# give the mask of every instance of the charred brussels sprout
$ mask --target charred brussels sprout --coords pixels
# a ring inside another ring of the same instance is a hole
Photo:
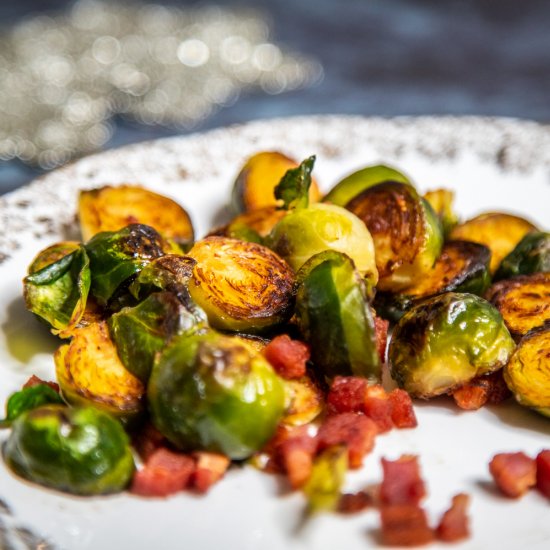
[[[158,194],[138,186],[123,185],[117,187],[107,186],[97,189],[80,191],[78,208],[82,237],[85,242],[98,233],[106,231],[117,231],[130,224],[143,224],[153,227],[165,237],[170,238],[179,244],[185,246],[193,242],[194,234],[193,227],[187,212],[179,205],[167,197]]]
[[[415,397],[428,398],[450,392],[477,376],[496,371],[505,364],[513,351],[515,345],[498,312],[490,303],[475,295],[449,292],[421,302],[406,312],[394,329],[389,350],[392,376],[399,385]]]
[[[285,404],[285,391],[281,380],[264,357],[245,344],[243,340],[221,335],[212,331],[204,334],[187,335],[174,340],[156,361],[149,381],[148,392],[149,406],[154,424],[173,444],[185,450],[205,450],[223,453],[233,459],[244,459],[261,448],[272,435],[283,413]]]
[[[90,259],[90,267],[92,275],[91,291],[101,305],[105,305],[119,287],[142,269],[154,259],[164,255],[162,238],[154,228],[145,225],[133,224],[115,232],[103,232],[94,236],[85,246]]]
[[[287,320],[292,313],[293,299],[294,275],[289,266],[271,250],[259,244],[221,237],[209,237],[196,243],[188,254],[197,262],[193,269],[193,277],[189,284],[189,292],[196,303],[206,312],[210,325],[215,328],[233,331],[257,332]]]
[[[374,165],[356,171],[346,177],[336,184],[327,195],[323,198],[323,202],[329,203],[344,207],[349,201],[366,189],[380,183],[387,181],[393,181],[410,184],[409,178],[394,168],[384,165]]]
[[[274,189],[286,172],[297,167],[299,163],[278,152],[262,152],[254,155],[248,159],[237,177],[233,187],[232,196],[233,209],[238,213],[248,212],[268,206],[275,206],[278,202],[274,195]],[[316,183],[312,182],[309,192],[311,203],[320,200],[320,193]]]
[[[107,414],[91,407],[87,408],[71,409],[58,405],[47,405],[24,413],[14,422],[11,434],[5,445],[4,456],[9,467],[17,474],[33,482],[62,491],[82,495],[93,495],[119,492],[127,486],[134,472],[134,463],[128,438],[118,421]]]
[[[53,333],[63,337],[68,336],[74,327],[80,322],[85,310],[91,283],[90,262],[85,249],[81,246],[66,254],[64,252],[71,249],[73,245],[65,246],[66,242],[47,249],[33,261],[29,269],[30,273],[24,280],[24,298],[27,309],[46,321],[51,327]]]
[[[379,382],[381,374],[380,360],[377,352],[374,322],[367,302],[365,286],[351,259],[344,254],[332,251],[326,251],[311,258],[302,268],[298,274],[298,286],[296,300],[296,316],[298,325],[305,340],[310,346],[313,363],[325,376],[331,378],[337,375],[353,375],[365,377]]]
[[[111,339],[105,322],[91,324],[76,331],[70,343],[59,348],[55,355],[56,375],[63,397],[70,403],[76,405],[93,405],[126,421],[134,419],[143,409],[141,399],[144,393],[144,385],[125,368],[118,355],[116,347]]]
[[[374,303],[377,313],[386,318],[396,321],[415,303],[429,297],[449,291],[467,292],[483,296],[490,284],[489,266],[490,258],[490,252],[488,248],[476,243],[465,241],[448,241],[444,246],[441,254],[433,268],[427,271],[410,286],[399,292],[377,292]]]
[[[392,181],[375,185],[365,190],[350,201],[345,207],[356,215],[365,223],[373,238],[377,267],[380,279],[378,286],[381,290],[396,291],[407,287],[432,268],[442,249],[443,237],[439,221],[428,202],[419,195],[412,186]]]
[[[494,280],[508,279],[518,275],[526,275],[541,272],[550,272],[550,232],[533,232],[527,234],[523,238],[509,254],[502,260],[494,276]]]
[[[521,341],[504,370],[504,380],[518,402],[523,405],[534,409],[545,416],[550,417],[550,325],[534,330],[526,335]]]
[[[533,224],[520,217],[504,213],[497,212],[481,214],[457,226],[451,231],[450,238],[453,239],[473,241],[485,245],[490,249],[492,254],[490,267],[491,275],[495,272],[503,258],[512,251],[520,240],[528,233],[538,230]]]

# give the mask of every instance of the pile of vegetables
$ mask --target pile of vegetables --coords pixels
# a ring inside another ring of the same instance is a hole
[[[314,156],[299,163],[277,152],[261,152],[248,160],[234,183],[232,201],[236,217],[197,241],[188,212],[171,200],[137,186],[106,187],[80,192],[79,217],[83,242],[60,242],[41,251],[31,263],[24,281],[25,305],[63,341],[54,356],[58,386],[36,380],[9,398],[2,427],[12,428],[3,456],[12,471],[38,484],[81,495],[112,493],[129,487],[137,494],[163,496],[187,486],[203,492],[221,477],[231,462],[247,460],[286,474],[292,487],[304,490],[311,511],[338,508],[344,472],[359,465],[379,432],[416,426],[411,398],[427,399],[443,395],[453,396],[460,408],[473,409],[503,400],[512,392],[518,403],[550,417],[550,234],[521,218],[503,213],[486,213],[460,224],[452,206],[452,192],[442,189],[421,195],[407,176],[388,166],[369,166],[341,180],[323,198],[313,177]],[[395,533],[396,511],[385,508],[381,516],[388,518],[387,542],[404,543]],[[406,503],[422,521],[424,543],[438,531],[427,528],[417,500]],[[466,500],[459,497],[451,510],[464,512]],[[388,322],[393,329],[386,357]],[[381,385],[386,368],[392,381]],[[140,454],[142,466],[136,467],[134,455]]]

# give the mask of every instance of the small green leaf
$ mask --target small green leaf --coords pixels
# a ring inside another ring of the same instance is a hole
[[[0,428],[5,427],[9,427],[13,421],[23,413],[43,405],[50,404],[63,404],[63,401],[58,392],[46,384],[37,384],[37,385],[25,388],[11,395],[6,404],[6,418],[0,422]]]
[[[309,203],[309,190],[311,183],[311,173],[313,169],[316,157],[312,156],[305,160],[296,168],[288,170],[275,188],[274,192],[277,199],[283,200],[283,208],[287,210],[297,208],[306,208]]]

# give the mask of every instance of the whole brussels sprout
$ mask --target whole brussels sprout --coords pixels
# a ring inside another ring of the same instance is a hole
[[[256,352],[241,339],[221,335],[213,331],[200,334],[185,335],[174,340],[164,351],[156,361],[148,384],[148,400],[153,423],[174,445],[186,451],[203,450],[223,453],[233,459],[244,459],[260,449],[273,434],[285,408],[285,390],[282,382],[266,359]]]
[[[29,480],[48,487],[71,493],[82,495],[92,495],[119,492],[127,486],[134,472],[134,463],[128,437],[119,422],[111,416],[92,407],[71,409],[61,405],[47,405],[25,412],[13,422],[12,431],[4,449],[4,457],[8,466],[17,474]]]
[[[428,398],[450,392],[477,376],[495,371],[505,365],[514,349],[515,345],[498,311],[487,301],[473,294],[449,292],[420,302],[405,313],[394,329],[389,350],[392,376],[402,388],[415,397]]]

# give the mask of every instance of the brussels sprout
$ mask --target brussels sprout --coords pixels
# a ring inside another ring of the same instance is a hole
[[[415,397],[428,398],[450,392],[477,376],[498,370],[505,364],[513,351],[515,345],[498,312],[490,303],[475,295],[450,292],[422,301],[406,312],[394,329],[389,350],[392,376],[402,388]]]
[[[63,338],[69,336],[73,328],[80,322],[85,310],[91,283],[90,262],[85,249],[81,246],[65,255],[61,254],[68,248],[63,244],[54,248],[50,247],[33,261],[30,268],[30,274],[23,280],[25,305],[31,311],[49,324],[53,332]],[[47,262],[59,256],[52,264]]]
[[[296,320],[304,339],[310,346],[313,363],[324,375],[330,378],[337,375],[350,375],[363,376],[378,382],[381,376],[381,367],[376,345],[374,322],[367,302],[364,282],[348,256],[334,251],[326,251],[311,258],[302,268],[298,274],[298,286],[296,298]]]
[[[324,395],[320,387],[309,375],[305,376],[293,379],[283,379],[286,397],[286,403],[284,415],[281,421],[282,424],[293,426],[298,426],[307,424],[313,421],[323,411]]]
[[[105,413],[91,407],[87,408],[72,409],[59,405],[46,405],[26,412],[15,420],[11,434],[5,445],[4,457],[9,467],[17,474],[35,483],[66,492],[81,495],[93,495],[119,492],[127,486],[133,474],[135,468],[128,437],[117,420]]]
[[[356,215],[365,223],[373,238],[377,268],[380,276],[378,289],[388,291],[397,291],[411,285],[426,272],[432,268],[442,249],[443,237],[440,223],[428,202],[419,195],[411,185],[389,181],[368,188],[350,201],[345,207]]]
[[[39,252],[28,267],[28,274],[33,274],[47,266],[56,262],[71,253],[76,251],[80,248],[81,244],[75,241],[63,241],[54,244]]]
[[[145,390],[142,382],[126,369],[118,356],[116,347],[110,337],[106,322],[99,322],[82,328],[75,332],[70,343],[59,348],[55,354],[55,361],[57,378],[63,397],[72,405],[93,405],[126,421],[131,421],[143,411],[142,398]]]
[[[234,184],[232,194],[232,206],[237,213],[248,212],[268,206],[274,206],[278,204],[274,194],[274,189],[288,170],[296,168],[299,163],[278,152],[260,152],[249,158],[241,170]],[[314,180],[309,190],[309,196],[311,203],[320,200],[320,193],[317,185]]]
[[[362,221],[342,207],[326,204],[315,204],[305,208],[291,211],[277,223],[268,239],[269,246],[288,262],[296,272],[310,258],[316,254],[328,250],[338,251],[347,254],[354,262],[358,270],[367,280],[371,286],[375,286],[378,280],[378,273],[376,269],[373,240],[365,225]]]
[[[550,324],[530,332],[522,339],[503,372],[505,382],[520,404],[531,408],[550,418]]]
[[[528,233],[538,230],[533,224],[520,217],[503,213],[498,212],[481,214],[455,227],[451,232],[449,238],[452,239],[473,241],[485,245],[490,249],[492,254],[490,267],[491,275],[495,272],[503,258],[512,251],[520,240]]]
[[[115,232],[102,232],[94,236],[85,246],[90,259],[90,267],[92,274],[91,291],[101,305],[105,305],[120,285],[127,282],[133,276],[154,259],[164,255],[162,239],[156,230],[149,226],[138,224],[133,224]]]
[[[117,231],[130,224],[144,224],[154,228],[165,237],[172,239],[177,243],[184,246],[192,242],[194,238],[194,230],[188,214],[180,205],[168,198],[138,186],[122,185],[117,187],[107,186],[97,189],[81,191],[79,196],[78,205],[79,217],[82,236],[85,242],[98,233],[106,231]]]
[[[519,275],[526,275],[541,272],[550,272],[550,232],[533,232],[525,235],[512,251],[502,260],[494,276],[495,281],[503,279],[507,279]]]
[[[233,331],[257,332],[287,320],[292,313],[293,299],[294,275],[289,266],[271,250],[259,244],[221,237],[209,237],[196,243],[188,254],[197,262],[193,270],[193,277],[189,284],[189,292],[196,303],[206,312],[210,325],[215,328]]]
[[[148,385],[148,399],[152,420],[157,429],[175,445],[187,451],[204,450],[222,453],[233,459],[244,459],[260,449],[272,435],[283,413],[285,404],[285,393],[282,381],[275,373],[267,360],[241,340],[211,332],[185,335],[174,340],[156,361]]]
[[[500,281],[492,286],[486,294],[486,298],[500,311],[506,325],[512,334],[517,338],[526,334],[531,330],[540,326],[550,320],[550,273],[534,273],[536,274],[516,276],[512,279]]]
[[[429,191],[424,194],[425,201],[427,200],[440,220],[442,226],[444,237],[448,237],[453,229],[458,223],[458,217],[453,209],[454,193],[447,189],[438,189],[436,190]]]
[[[386,292],[380,292],[376,294],[374,305],[378,314],[395,322],[415,303],[428,297],[450,291],[468,292],[482,296],[490,285],[489,265],[490,259],[490,250],[486,247],[476,243],[465,241],[448,241],[444,246],[441,254],[433,268],[425,273],[410,286],[398,293]]]
[[[387,181],[394,181],[408,184],[412,184],[409,178],[394,168],[384,165],[375,165],[363,168],[349,175],[335,185],[327,195],[323,198],[323,202],[327,202],[333,204],[343,207],[353,198],[368,188],[380,183]]]

